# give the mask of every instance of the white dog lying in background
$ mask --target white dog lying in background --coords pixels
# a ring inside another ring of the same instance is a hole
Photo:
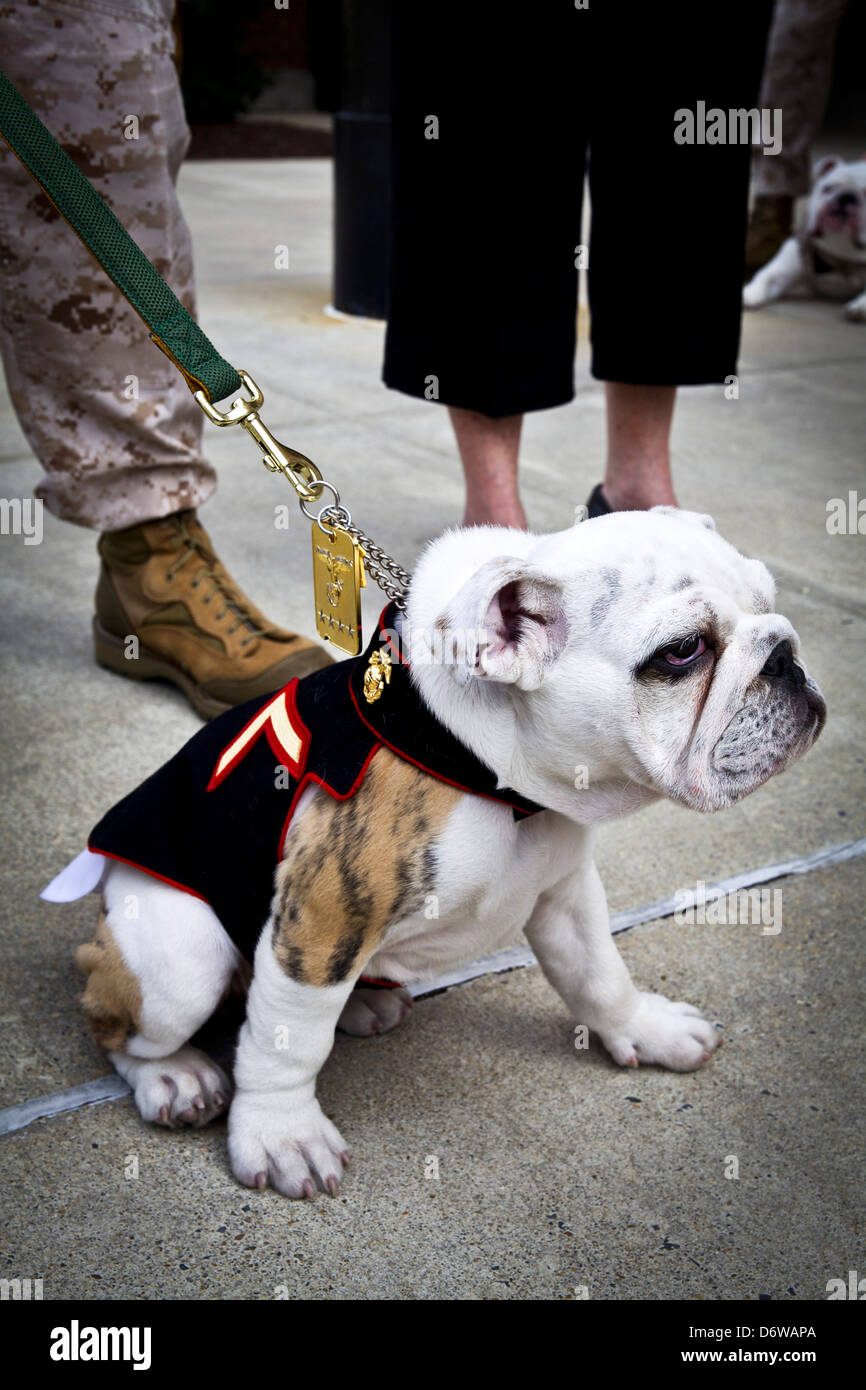
[[[816,164],[805,230],[785,241],[775,257],[758,271],[743,290],[743,305],[748,308],[756,308],[789,295],[802,293],[839,299],[854,295],[845,306],[845,316],[853,321],[866,322],[866,158],[847,164],[836,156],[827,156]]]

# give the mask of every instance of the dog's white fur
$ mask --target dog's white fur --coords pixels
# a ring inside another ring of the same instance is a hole
[[[847,164],[836,156],[827,156],[816,164],[805,226],[801,233],[787,239],[774,257],[756,272],[743,291],[743,305],[748,308],[756,308],[789,295],[823,295],[835,298],[853,296],[845,305],[845,316],[853,321],[866,323],[866,157]],[[817,275],[814,268],[815,253],[833,269]]]
[[[667,796],[701,811],[731,804],[809,748],[823,721],[823,701],[813,681],[797,691],[764,676],[769,654],[787,640],[800,665],[798,640],[788,621],[774,612],[774,583],[762,564],[742,557],[717,535],[709,518],[660,507],[649,513],[616,514],[549,537],[489,527],[451,532],[429,546],[414,576],[403,637],[409,642],[414,678],[431,709],[510,786],[551,809],[516,823],[508,806],[469,795],[460,798],[435,846],[437,917],[420,910],[392,925],[375,954],[338,985],[318,987],[296,983],[276,963],[270,922],[259,938],[246,1020],[240,1035],[229,1124],[230,1162],[239,1181],[299,1196],[337,1190],[348,1146],[315,1100],[315,1082],[359,973],[415,981],[507,945],[523,927],[543,969],[576,1021],[589,1025],[619,1065],[654,1063],[682,1071],[697,1068],[718,1046],[719,1033],[694,1007],[636,989],[611,937],[604,893],[593,859],[591,823]],[[217,1006],[238,964],[237,952],[208,906],[125,865],[110,864],[104,884],[107,921],[123,958],[140,982],[143,1004],[141,1033],[111,1059],[130,1083],[144,1118],[201,1123],[225,1107],[227,1078],[186,1041]],[[690,672],[671,679],[642,674],[653,651],[694,631],[711,633],[714,650]],[[435,634],[458,637],[462,661],[425,664],[422,648]],[[303,834],[304,814],[321,789],[306,791],[289,835]],[[138,904],[137,918],[127,917],[130,894]]]

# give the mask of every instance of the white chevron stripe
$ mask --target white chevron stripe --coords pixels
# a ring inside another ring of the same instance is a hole
[[[285,691],[280,691],[259,713],[254,719],[223,752],[217,764],[214,774],[215,779],[221,777],[227,767],[237,758],[243,755],[269,724],[275,738],[287,761],[297,766],[303,746],[302,739],[294,727],[286,704]]]

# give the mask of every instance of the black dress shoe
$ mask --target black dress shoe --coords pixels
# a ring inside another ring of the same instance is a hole
[[[609,505],[603,493],[601,484],[598,484],[593,490],[588,500],[587,506],[588,512],[588,519],[590,519],[611,513],[613,510]]]

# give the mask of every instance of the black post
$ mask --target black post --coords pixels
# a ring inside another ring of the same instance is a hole
[[[334,306],[342,312],[376,318],[385,317],[388,244],[389,124],[389,0],[342,0],[341,11],[339,108],[335,115],[334,169]]]

